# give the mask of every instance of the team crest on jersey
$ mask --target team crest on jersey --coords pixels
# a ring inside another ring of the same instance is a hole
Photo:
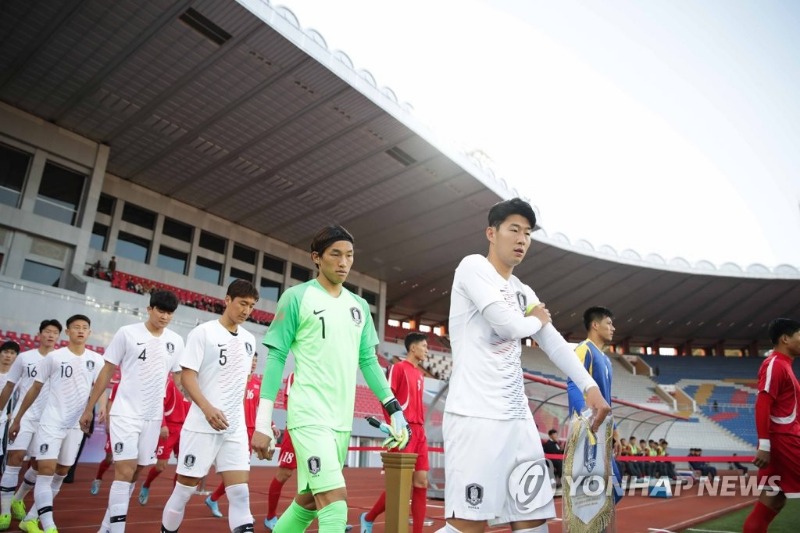
[[[95,366],[95,362],[91,360],[87,360],[86,362],[86,366],[87,368],[90,372],[94,370]]]
[[[519,291],[517,292],[516,293],[516,297],[521,310],[525,313],[527,308],[527,298],[526,296],[523,292]]]
[[[44,454],[48,451],[49,447],[50,446],[46,443],[44,443],[40,445],[40,454]]]
[[[117,455],[118,454],[122,453],[124,446],[123,442],[118,442],[114,444],[114,451]]]
[[[351,316],[356,326],[360,326],[362,322],[362,310],[357,307],[352,307],[350,308]]]
[[[249,356],[251,356],[253,353],[253,346],[248,342],[245,343],[245,348],[248,355]]]
[[[187,454],[184,459],[184,463],[185,467],[189,468],[193,467],[196,461],[196,457],[191,454]]]
[[[321,468],[321,463],[320,458],[316,456],[311,456],[307,462],[308,466],[308,470],[312,475],[316,475],[320,472]]]
[[[173,354],[175,349],[175,347],[174,343],[170,342],[167,342],[166,345],[166,349],[169,354]]]
[[[466,502],[472,506],[477,506],[482,503],[484,490],[482,486],[476,483],[473,483],[466,486],[465,493],[465,498]]]

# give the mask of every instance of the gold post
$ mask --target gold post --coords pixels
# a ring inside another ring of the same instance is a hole
[[[385,516],[386,522],[385,533],[408,533],[409,504],[413,473],[416,462],[417,454],[413,453],[393,453],[383,452],[381,455],[385,471],[386,497]]]

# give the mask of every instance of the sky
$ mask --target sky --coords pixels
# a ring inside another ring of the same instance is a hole
[[[537,206],[541,225],[549,236],[561,232],[573,242],[584,238],[596,247],[607,244],[619,252],[630,248],[642,256],[683,257],[691,263],[706,259],[718,266],[726,263],[800,266],[800,55],[800,2],[717,0],[579,2],[538,0],[406,0],[400,3],[378,0],[272,0],[295,13],[302,28],[319,31],[331,51],[342,50],[358,68],[370,71],[380,87],[390,87],[401,101],[410,103],[418,119],[465,151],[480,150],[490,157],[493,170]]]

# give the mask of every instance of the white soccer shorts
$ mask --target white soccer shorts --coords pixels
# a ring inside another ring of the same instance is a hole
[[[250,452],[248,444],[246,428],[242,425],[239,429],[233,432],[215,433],[203,433],[182,429],[180,440],[180,455],[178,459],[177,474],[189,477],[200,478],[206,475],[213,464],[217,472],[232,471],[250,471]]]
[[[25,451],[30,457],[38,457],[38,440],[36,437],[39,427],[38,420],[31,421],[30,417],[24,416],[20,424],[20,429],[15,440],[8,443],[7,450],[12,451],[18,450]]]
[[[148,466],[156,463],[156,453],[162,420],[144,420],[118,415],[110,416],[110,431],[112,455],[114,460],[137,460],[137,465]]]
[[[43,425],[39,425],[39,430],[37,436],[38,447],[36,451],[36,457],[38,461],[47,460],[57,460],[57,464],[64,466],[71,466],[75,463],[84,433],[80,429],[76,428],[65,429],[52,426]]]

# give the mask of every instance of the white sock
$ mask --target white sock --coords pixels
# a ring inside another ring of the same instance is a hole
[[[53,480],[51,485],[51,489],[53,496],[53,501],[57,495],[60,491],[60,489],[66,476],[67,475],[60,475],[56,473],[53,477]]]
[[[227,486],[225,490],[229,503],[228,515],[229,526],[232,532],[238,527],[244,525],[252,525],[254,520],[249,507],[249,486],[245,483]]]
[[[191,497],[195,492],[195,487],[183,485],[180,482],[176,482],[173,492],[166,504],[163,511],[162,518],[162,527],[168,531],[176,531],[181,524],[185,511],[186,505]]]
[[[53,515],[53,499],[52,490],[53,476],[38,475],[34,490],[35,505],[38,511],[39,519],[42,525],[42,529],[46,530],[55,526]]]
[[[109,514],[110,530],[113,533],[120,533],[125,531],[126,519],[131,492],[132,483],[123,481],[115,480],[110,487],[108,510]]]
[[[27,495],[34,487],[37,481],[38,471],[31,467],[24,474],[23,481],[18,488],[14,496],[14,500],[23,500]]]
[[[0,514],[10,514],[11,504],[19,478],[20,466],[7,466],[0,479]]]

